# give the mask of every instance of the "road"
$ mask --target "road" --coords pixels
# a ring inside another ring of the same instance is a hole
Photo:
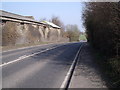
[[[71,65],[81,44],[82,43],[68,43],[64,44],[55,44],[40,46],[28,48],[5,52],[2,53],[2,87],[5,88],[60,88]]]

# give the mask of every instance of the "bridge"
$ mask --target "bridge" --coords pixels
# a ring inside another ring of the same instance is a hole
[[[0,25],[2,28],[2,30],[3,34],[2,32],[3,45],[7,45],[12,44],[12,45],[19,44],[31,43],[42,42],[55,41],[55,42],[60,40],[61,34],[61,28],[58,26],[52,23],[47,21],[39,22],[35,20],[34,19],[33,17],[29,16],[24,16],[8,12],[1,10],[0,9],[1,14],[0,12],[0,20],[2,21]]]

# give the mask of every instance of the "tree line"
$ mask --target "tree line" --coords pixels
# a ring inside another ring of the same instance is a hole
[[[97,59],[97,62],[99,62],[99,65],[103,68],[103,72],[109,77],[111,82],[112,82],[113,87],[120,87],[120,2],[88,2],[90,3],[85,3],[86,8],[84,9],[83,14],[84,25],[86,29],[87,39],[90,44],[96,49],[99,54],[100,57]],[[99,59],[100,58],[100,61]]]
[[[47,20],[61,27],[61,32],[63,37],[65,37],[69,38],[69,40],[70,42],[75,41],[79,41],[80,39],[80,35],[84,35],[82,31],[81,33],[77,25],[75,24],[69,24],[65,26],[63,22],[61,21],[59,17],[55,16],[54,16],[50,19],[52,20]],[[45,18],[43,19],[41,19],[41,21],[46,20]],[[85,40],[84,37],[83,39]]]

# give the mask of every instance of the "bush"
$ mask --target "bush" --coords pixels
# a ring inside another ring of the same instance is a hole
[[[66,27],[66,31],[67,37],[68,37],[70,42],[73,41],[79,41],[80,32],[77,26],[78,25],[67,25]]]
[[[98,59],[98,61],[103,69],[103,70],[105,73],[110,79],[110,80],[114,86],[115,87],[120,87],[120,3],[118,2],[101,2],[103,3],[97,2],[93,2],[95,3],[86,3],[86,9],[84,11],[83,16],[84,20],[84,24],[86,28],[86,32],[88,41],[92,44],[94,48],[102,54],[102,57],[105,57],[105,59],[103,58],[101,58],[100,62]]]
[[[110,56],[113,55],[120,55],[120,21],[119,23],[120,19],[120,4],[117,2],[101,2],[103,3],[98,2],[94,3],[96,2],[92,3],[87,3],[86,6],[86,10],[85,8],[83,16],[84,20],[84,24],[86,28],[87,37],[88,41],[94,45],[94,47],[95,47],[101,51],[103,53]]]
[[[2,30],[2,45],[15,45],[16,41],[19,36],[19,34],[17,32],[17,24],[14,22],[6,22],[5,26],[3,27],[2,28],[3,32]]]

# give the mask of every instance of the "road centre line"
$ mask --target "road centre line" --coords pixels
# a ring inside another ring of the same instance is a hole
[[[55,43],[50,43],[48,44],[38,45],[25,47],[15,49],[4,51],[3,52],[3,53],[6,52],[12,51],[25,49],[34,47],[38,47],[41,46],[54,44]]]
[[[34,53],[30,55],[24,55],[19,57],[19,58],[9,62],[1,64],[0,67],[2,67],[6,65],[8,65],[12,63],[17,62],[29,57],[42,53],[56,48],[60,47],[61,46],[57,46],[55,47],[49,48],[45,50],[35,53]]]
[[[47,45],[52,45],[56,44],[56,45],[60,44],[64,44],[67,43],[65,44],[70,43],[72,42],[62,42],[60,43],[54,43],[44,44],[31,46],[23,47],[15,49],[8,50],[4,51],[2,51],[2,53],[12,51],[18,50],[27,49],[29,48],[42,46]]]
[[[42,46],[47,45],[52,45],[57,44],[55,45],[61,44],[65,44],[74,43],[76,42],[62,42],[60,43],[52,43],[39,45],[30,46],[18,48],[17,49],[13,49],[4,51],[1,52],[3,53],[13,51],[17,50],[28,49],[29,48]]]

